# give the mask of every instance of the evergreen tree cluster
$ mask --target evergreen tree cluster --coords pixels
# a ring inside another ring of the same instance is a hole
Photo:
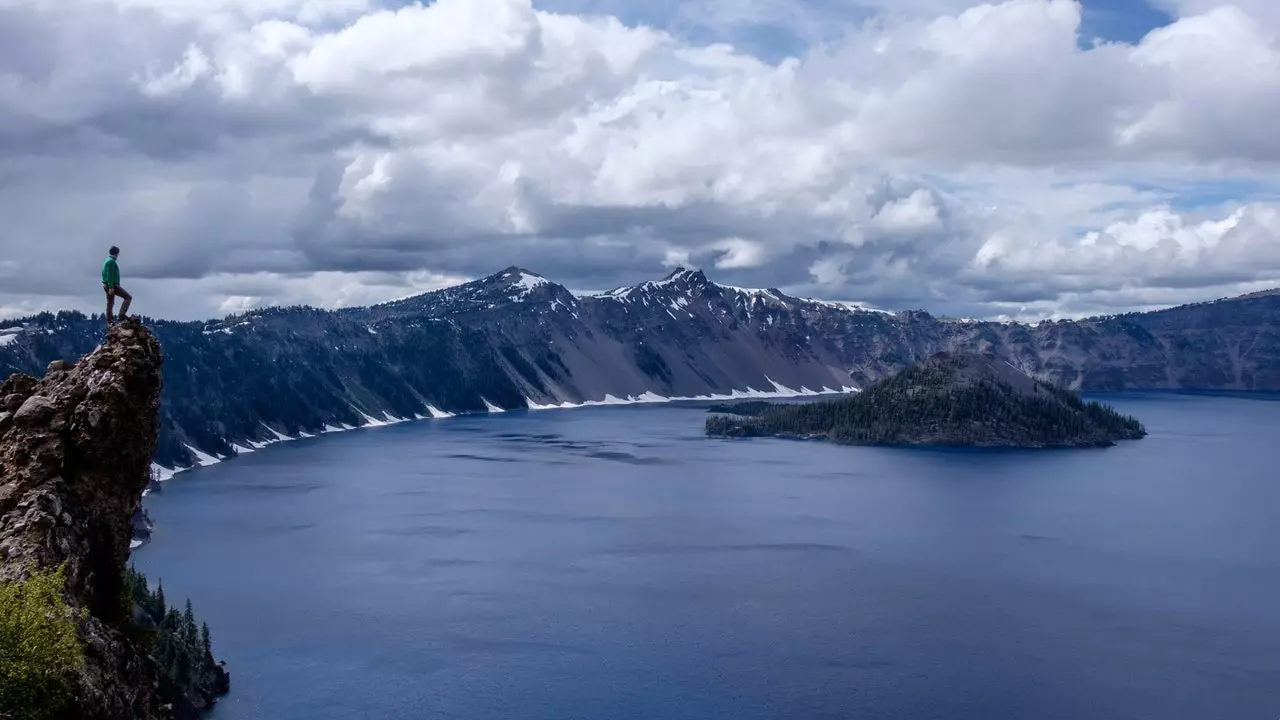
[[[776,405],[776,404],[761,400],[754,401],[745,401],[733,403],[720,403],[712,405],[708,408],[708,412],[730,415],[745,416],[754,416],[762,414]]]
[[[134,612],[135,627],[141,640],[147,644],[160,676],[160,694],[164,702],[172,706],[174,719],[183,720],[197,717],[200,711],[211,707],[219,696],[229,692],[229,675],[223,663],[216,660],[213,654],[209,629],[206,623],[197,624],[191,601],[187,599],[182,611],[167,603],[162,583],[158,583],[153,591],[142,573],[130,566],[125,572]]]
[[[1138,439],[1146,434],[1140,422],[1098,402],[1084,402],[1076,393],[1022,376],[1009,378],[1008,373],[991,372],[988,359],[965,358],[923,362],[866,388],[861,394],[847,398],[806,404],[773,405],[749,418],[741,415],[711,414],[705,426],[709,435],[820,437],[847,444],[919,444],[972,446],[1065,447],[1107,446],[1121,439]]]

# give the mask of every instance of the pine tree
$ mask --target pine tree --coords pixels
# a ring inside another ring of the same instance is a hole
[[[193,648],[197,647],[198,637],[193,608],[191,601],[187,599],[185,605],[185,609],[183,615],[183,626],[184,638],[189,647]]]
[[[159,617],[164,617],[168,610],[168,607],[166,603],[162,581],[157,581],[157,588],[155,597],[156,609],[155,615]]]
[[[158,627],[156,631],[145,636],[150,644],[150,652],[160,673],[159,693],[167,702],[184,707],[189,706],[192,698],[203,698],[205,702],[229,690],[228,680],[212,654],[210,632],[207,624],[201,623],[197,626],[191,601],[186,599],[183,610],[168,608],[163,599],[163,591],[158,583],[155,593],[150,590],[144,575],[129,567],[129,578],[134,601],[153,617]]]

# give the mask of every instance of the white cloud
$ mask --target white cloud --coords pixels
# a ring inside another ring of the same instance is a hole
[[[872,222],[879,229],[889,232],[926,232],[938,228],[941,224],[938,207],[935,203],[932,195],[928,190],[918,189],[908,196],[895,199],[884,205],[875,215]]]
[[[767,247],[762,243],[736,237],[721,240],[713,244],[712,249],[720,253],[714,264],[717,269],[730,269],[753,268],[761,266],[767,260],[768,254]]]
[[[150,73],[144,78],[135,79],[141,86],[144,93],[149,96],[160,96],[173,94],[191,87],[196,81],[210,71],[210,62],[203,52],[194,46],[188,48],[181,62],[177,66],[160,76]]]
[[[1069,312],[1112,302],[1210,297],[1280,279],[1278,204],[1270,199],[1280,140],[1263,119],[1280,113],[1280,13],[1271,2],[1170,0],[1178,19],[1136,43],[1080,47],[1081,6],[1071,0],[855,2],[831,17],[775,0],[685,6],[671,22],[723,28],[774,22],[820,44],[785,60],[756,57],[726,44],[703,44],[600,14],[552,12],[525,0],[449,0],[384,9],[363,0],[31,0],[0,5],[0,212],[8,224],[0,244],[10,265],[0,306],[98,305],[92,276],[107,244],[122,244],[125,276],[173,299],[169,312],[188,317],[261,302],[353,303],[387,299],[417,285],[378,285],[378,273],[468,277],[520,263],[577,287],[612,287],[680,264],[703,263],[729,282],[763,284],[891,306],[964,306],[968,313]],[[234,276],[275,288],[242,292],[217,285]],[[612,7],[565,1],[556,6],[582,11]]]

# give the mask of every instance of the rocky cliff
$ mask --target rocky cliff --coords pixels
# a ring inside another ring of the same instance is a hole
[[[737,393],[858,389],[942,351],[990,352],[1032,376],[1077,390],[1172,389],[1280,390],[1280,295],[1264,293],[1147,313],[1034,324],[952,321],[919,310],[887,313],[792,296],[777,289],[745,289],[716,284],[700,271],[680,269],[661,279],[597,294],[577,294],[526,269],[510,268],[477,281],[383,305],[331,312],[301,307],[266,309],[211,322],[150,322],[166,348],[165,401],[161,409],[157,463],[169,469],[231,456],[275,440],[402,418],[633,398],[709,396]],[[0,369],[35,371],[54,359],[75,357],[93,347],[101,336],[101,318],[59,312],[0,324]]]
[[[67,719],[161,718],[162,714],[156,691],[156,672],[145,652],[129,634],[132,610],[124,580],[134,515],[138,508],[158,438],[162,356],[160,343],[143,325],[131,320],[113,327],[100,347],[73,364],[53,362],[43,380],[17,373],[0,384],[0,582],[22,581],[37,572],[64,565],[67,603],[75,610],[85,610],[77,632],[85,644],[85,663],[76,680],[74,707]]]

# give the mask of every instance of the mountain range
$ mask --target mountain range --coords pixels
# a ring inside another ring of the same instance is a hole
[[[993,353],[1030,375],[1071,389],[1092,392],[1146,389],[1280,390],[1280,292],[1274,291],[1147,312],[1032,324],[945,319],[921,310],[888,312],[793,296],[776,289],[744,289],[713,283],[702,271],[679,268],[663,279],[595,294],[578,294],[531,271],[513,267],[468,283],[380,305],[330,311],[298,306],[262,309],[214,321],[181,322],[143,318],[159,338],[165,353],[163,398],[155,463],[166,471],[208,463],[279,440],[373,424],[464,413],[694,397],[712,398],[850,392],[944,350]],[[99,346],[104,333],[103,318],[65,310],[0,323],[0,372],[42,373],[50,361],[75,359]]]

